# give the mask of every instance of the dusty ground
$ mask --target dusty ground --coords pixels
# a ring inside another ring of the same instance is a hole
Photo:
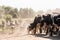
[[[18,28],[16,28],[14,33],[12,34],[4,34],[0,33],[0,40],[60,40],[60,37],[59,36],[51,37],[45,36],[44,34],[38,35],[40,34],[36,35],[28,35],[27,32],[27,28],[30,22],[31,23],[32,22],[31,19],[26,20],[25,18],[24,20],[20,21],[22,22],[18,24],[21,24],[16,27]]]

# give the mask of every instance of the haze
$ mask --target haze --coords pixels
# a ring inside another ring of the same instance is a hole
[[[3,6],[3,5],[6,6],[11,6],[19,9],[20,8],[31,8],[35,10],[35,11],[42,10],[46,11],[47,9],[51,9],[60,8],[60,0],[0,0],[0,5]]]

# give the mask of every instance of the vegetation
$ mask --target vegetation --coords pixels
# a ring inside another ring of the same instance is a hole
[[[55,14],[57,11],[58,14],[60,11],[60,9],[56,8],[58,9],[53,10],[53,13],[52,10],[48,10],[45,12],[42,10],[40,10],[36,12],[31,8],[20,8],[20,10],[19,10],[16,8],[14,8],[9,6],[5,7],[7,6],[0,6],[0,29],[4,30],[8,27],[8,23],[10,23],[14,21],[17,25],[19,23],[17,23],[19,18],[20,21],[20,18],[33,18],[37,15],[40,14],[38,15],[42,15],[46,13],[51,13]],[[3,25],[4,23],[4,27],[1,28],[2,25],[3,27],[2,23]],[[55,12],[55,11],[56,11],[56,12]]]

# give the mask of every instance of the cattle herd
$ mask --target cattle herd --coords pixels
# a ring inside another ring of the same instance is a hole
[[[33,33],[31,34],[37,34],[38,30],[39,30],[40,35],[41,33],[45,33],[47,36],[49,33],[49,36],[58,35],[60,35],[60,31],[59,33],[60,29],[60,26],[59,28],[60,24],[60,14],[53,16],[50,14],[46,14],[48,15],[44,15],[40,16],[41,15],[36,16],[33,22],[31,23],[30,24],[27,29],[28,30],[28,34],[29,34]],[[30,32],[31,32],[32,33],[30,33]]]

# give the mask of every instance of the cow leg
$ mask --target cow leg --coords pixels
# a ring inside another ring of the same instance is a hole
[[[40,27],[40,33],[42,33],[42,27]]]
[[[47,27],[46,34],[47,36],[48,33],[48,29]]]
[[[44,26],[44,34],[46,29]]]
[[[36,27],[34,30],[34,34],[36,34]]]
[[[38,23],[36,27],[36,32],[38,33],[40,30],[40,26],[41,28],[40,23]]]
[[[59,32],[59,26],[56,30],[56,32],[59,36],[60,35]]]
[[[50,36],[52,36],[52,30],[50,33]]]
[[[36,27],[36,31],[38,34],[38,30],[39,26],[37,23]]]
[[[44,29],[44,34],[46,31],[47,25],[46,24],[45,22],[43,27]]]
[[[51,27],[49,31],[50,34],[48,35],[52,36],[53,32]]]
[[[45,31],[46,33],[47,28],[45,25],[43,29],[45,34]]]
[[[54,34],[58,34],[59,30],[59,28],[56,24],[54,28],[55,31],[53,32]]]
[[[60,31],[59,30],[59,28],[56,28],[56,32]]]
[[[54,27],[51,25],[49,28],[50,36],[53,36],[53,31]]]
[[[48,26],[45,27],[47,27],[46,30],[46,35],[47,35],[49,30]]]

